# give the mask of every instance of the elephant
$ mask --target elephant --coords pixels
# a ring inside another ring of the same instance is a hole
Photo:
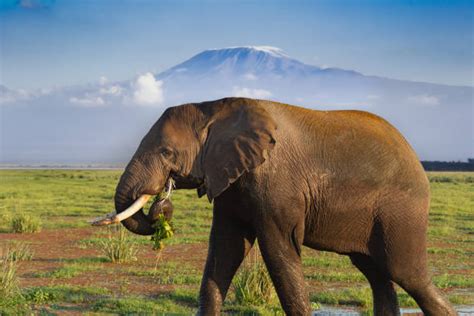
[[[153,220],[143,212],[143,203],[133,201],[162,193],[170,179],[174,180],[176,189],[196,189],[199,197],[206,195],[213,204],[213,214],[208,253],[199,294],[199,315],[219,315],[233,276],[256,240],[283,309],[287,315],[309,315],[311,310],[302,268],[301,246],[348,256],[353,264],[364,274],[372,289],[375,315],[401,315],[393,284],[398,284],[411,295],[426,315],[454,315],[458,314],[433,284],[427,266],[426,239],[430,198],[429,182],[417,155],[397,129],[380,117],[364,111],[350,110],[318,111],[271,101],[244,98],[225,98],[220,100],[186,104],[168,108],[146,134],[121,176],[114,197],[118,220],[131,232],[141,235],[153,235]]]

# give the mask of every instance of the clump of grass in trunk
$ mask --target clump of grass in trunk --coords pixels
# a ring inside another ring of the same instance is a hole
[[[276,298],[276,296],[271,279],[265,266],[260,256],[258,247],[257,246],[245,261],[243,265],[234,279],[233,284],[236,302],[242,305],[272,305]]]
[[[164,213],[158,215],[152,227],[156,230],[155,231],[151,238],[153,245],[153,250],[156,250],[155,271],[156,273],[158,266],[159,262],[161,259],[161,252],[164,248],[163,240],[170,238],[174,235],[174,227],[172,222],[167,220]],[[166,201],[170,202],[170,197],[174,187],[174,181],[170,180],[168,183],[168,187],[166,195],[164,197],[160,195],[156,196],[153,203],[160,201],[160,208],[162,208],[162,203],[166,202]]]
[[[163,240],[172,237],[174,234],[174,230],[172,222],[168,222],[163,214],[160,214],[157,220],[153,225],[154,230],[155,228],[155,232],[151,239],[153,243],[153,248],[154,250],[161,251],[164,247]]]
[[[120,226],[110,228],[110,232],[108,236],[104,241],[100,242],[100,249],[105,256],[112,262],[117,263],[123,263],[137,260],[136,255],[138,250],[127,236],[127,232]]]
[[[15,216],[14,216],[11,221],[11,228],[12,232],[17,233],[32,233],[39,232],[41,229],[41,223],[39,219],[30,215],[20,214]]]

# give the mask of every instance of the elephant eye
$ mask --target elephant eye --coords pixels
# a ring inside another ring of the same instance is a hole
[[[172,156],[172,151],[170,149],[166,148],[161,148],[159,152],[160,152],[160,153],[163,157],[168,158]]]

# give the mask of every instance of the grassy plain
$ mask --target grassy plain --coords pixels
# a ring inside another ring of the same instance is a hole
[[[207,251],[207,242],[212,216],[211,206],[206,199],[198,199],[194,191],[178,191],[172,196],[175,209],[173,221],[177,231],[172,239],[165,241],[166,247],[158,257],[149,238],[127,234],[128,241],[138,248],[137,260],[125,263],[112,263],[101,251],[104,240],[117,234],[114,228],[91,228],[86,221],[113,209],[113,195],[121,170],[0,170],[0,249],[5,249],[15,241],[28,245],[32,253],[31,259],[17,262],[18,292],[10,297],[0,298],[0,314],[14,314],[31,311],[48,314],[158,313],[191,314],[196,311],[199,285]],[[436,285],[457,305],[474,304],[474,173],[429,173],[432,191],[429,233],[429,265]],[[321,252],[305,248],[303,255],[304,271],[314,308],[320,305],[357,306],[360,310],[368,312],[371,308],[371,295],[369,287],[362,274],[352,266],[348,258],[331,253]],[[238,305],[232,287],[224,306],[227,313],[259,314],[282,314],[277,301],[267,306]],[[18,214],[29,215],[40,219],[42,231],[35,233],[11,234],[11,222]],[[416,306],[413,300],[399,289],[400,304],[404,306]]]

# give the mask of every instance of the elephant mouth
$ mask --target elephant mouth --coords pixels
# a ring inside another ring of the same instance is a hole
[[[126,209],[122,212],[118,213],[114,211],[103,216],[97,218],[89,222],[93,226],[103,226],[120,223],[122,221],[132,216],[143,208],[148,201],[155,195],[153,194],[142,194]],[[174,188],[174,180],[170,177],[167,182],[166,188],[166,192],[163,198],[159,198],[157,193],[157,198],[151,207],[148,217],[153,223],[156,219],[158,214],[163,213],[167,219],[171,218],[172,209],[172,205],[169,199],[171,195]]]
[[[170,199],[167,199],[157,198],[150,207],[149,210],[147,217],[148,219],[152,224],[152,227],[160,218],[160,216],[164,216],[167,221],[169,221],[172,219],[173,207],[172,203],[171,203]]]

